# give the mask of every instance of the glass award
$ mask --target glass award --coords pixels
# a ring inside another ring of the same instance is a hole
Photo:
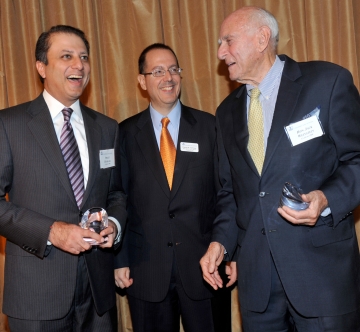
[[[282,192],[280,199],[280,207],[284,206],[284,205],[294,210],[304,210],[308,208],[309,204],[308,202],[304,202],[301,197],[303,193],[301,189],[295,186],[288,182],[286,182],[283,187]]]
[[[106,211],[102,208],[96,207],[95,207],[88,209],[83,215],[80,224],[80,226],[84,229],[88,229],[99,234],[102,230],[108,227],[108,215]],[[99,244],[94,239],[90,238],[85,238],[83,239],[93,245],[95,245]]]

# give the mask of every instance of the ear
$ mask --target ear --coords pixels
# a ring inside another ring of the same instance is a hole
[[[146,84],[145,75],[139,74],[138,77],[138,81],[140,85],[143,90],[147,90]]]
[[[258,37],[258,43],[259,51],[262,52],[268,47],[270,38],[271,36],[271,31],[269,27],[267,26],[263,26],[259,28]]]
[[[46,66],[43,62],[39,61],[36,61],[36,68],[40,76],[44,79],[46,78],[45,68]]]

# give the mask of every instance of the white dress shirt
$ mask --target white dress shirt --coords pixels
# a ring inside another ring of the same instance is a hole
[[[70,121],[79,150],[83,170],[84,180],[84,191],[87,185],[89,173],[89,155],[85,129],[83,118],[80,106],[79,100],[78,100],[68,108],[70,108],[74,111],[70,117]],[[61,133],[64,123],[64,117],[62,111],[66,107],[57,100],[52,96],[44,89],[43,96],[50,112],[57,138],[60,144],[60,139]],[[109,216],[109,219],[114,222],[117,228],[117,235],[114,241],[114,245],[120,241],[121,231],[121,227],[117,219]],[[52,244],[48,240],[48,245]]]

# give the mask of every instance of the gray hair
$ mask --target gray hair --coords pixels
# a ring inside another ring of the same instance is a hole
[[[279,30],[277,21],[273,15],[269,12],[261,8],[254,8],[254,14],[252,15],[252,19],[258,21],[260,24],[268,26],[271,32],[270,44],[271,44],[275,51],[279,40]]]

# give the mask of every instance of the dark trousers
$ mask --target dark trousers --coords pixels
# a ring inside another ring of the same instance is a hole
[[[92,332],[117,332],[117,316],[116,305],[102,316],[99,316],[96,312],[92,297],[88,276],[86,265],[84,257],[80,254],[78,265],[76,285],[74,300],[69,312],[64,318],[56,320],[41,321],[35,320],[24,320],[11,317],[8,317],[10,332],[85,332],[83,331]],[[56,301],[56,299],[49,299],[49,301]]]
[[[265,311],[260,313],[251,311],[241,308],[243,327],[244,332],[333,332],[360,332],[360,310],[355,311],[344,315],[324,317],[313,317],[309,318],[303,316],[298,313],[288,300],[273,262],[272,261],[271,288],[271,292],[268,306]]]
[[[212,304],[212,308],[215,332],[231,332],[232,327],[231,324],[231,292],[236,284],[228,288],[224,286],[229,281],[225,272],[225,266],[227,265],[223,261],[218,268],[219,273],[223,281],[224,287],[219,289],[214,292],[214,296],[211,300]]]
[[[128,295],[128,299],[134,332],[178,332],[180,328],[180,315],[185,332],[214,332],[211,304],[211,300],[209,299],[198,301],[193,300],[187,296],[182,286],[181,281],[174,262],[169,290],[164,300],[160,302],[150,302],[141,300]]]

